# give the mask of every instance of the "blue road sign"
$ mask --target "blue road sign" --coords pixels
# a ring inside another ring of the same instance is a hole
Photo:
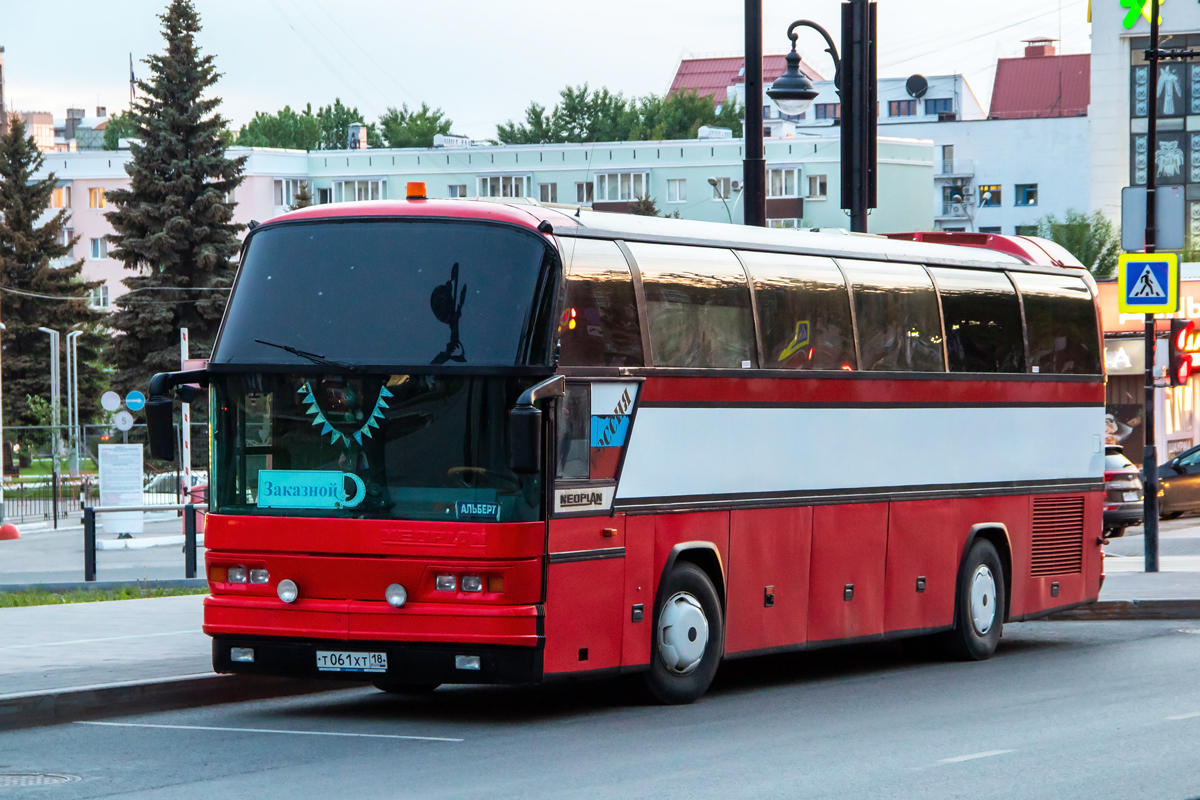
[[[1119,295],[1118,300],[1119,310],[1123,313],[1171,313],[1178,310],[1178,292],[1179,278],[1177,261],[1174,253],[1155,254],[1124,254],[1119,257],[1118,272]]]
[[[139,411],[145,406],[146,398],[142,392],[135,390],[129,393],[125,399],[125,404],[130,411]]]

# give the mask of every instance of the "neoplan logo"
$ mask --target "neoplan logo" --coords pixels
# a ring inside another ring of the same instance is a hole
[[[585,492],[563,492],[559,498],[559,506],[563,509],[584,507],[603,506],[605,501],[604,496],[602,492]]]

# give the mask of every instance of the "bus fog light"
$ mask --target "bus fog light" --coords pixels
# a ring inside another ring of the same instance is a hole
[[[402,607],[406,603],[407,597],[405,586],[395,583],[388,586],[385,591],[385,597],[388,603],[392,606],[398,608]]]
[[[455,665],[457,670],[468,670],[479,671],[481,668],[481,660],[479,656],[455,655]]]
[[[270,579],[268,569],[251,569],[249,572],[249,582],[252,584],[268,584]]]
[[[291,579],[285,579],[279,582],[277,589],[277,593],[280,599],[286,603],[292,603],[298,598],[298,587]]]
[[[230,566],[227,571],[227,579],[229,583],[247,583],[247,569],[243,566]]]
[[[502,593],[504,590],[504,576],[493,575],[495,576],[488,576],[487,584],[489,593]]]
[[[453,575],[440,575],[436,577],[436,589],[440,591],[456,591],[456,577]]]
[[[230,658],[231,662],[244,663],[254,663],[255,659],[254,648],[232,647],[230,651]]]
[[[476,593],[482,591],[483,585],[482,578],[479,576],[467,575],[462,577],[462,591]]]

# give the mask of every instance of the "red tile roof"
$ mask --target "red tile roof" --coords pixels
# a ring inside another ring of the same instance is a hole
[[[716,104],[725,102],[727,87],[744,82],[744,75],[740,74],[745,64],[745,58],[741,56],[728,57],[682,59],[668,93],[691,90],[702,96],[712,96]],[[767,55],[763,57],[764,89],[786,71],[786,57],[782,55]],[[801,70],[815,81],[824,79],[801,60]]]
[[[1010,119],[1085,116],[1090,99],[1090,54],[1045,56],[999,59],[993,89],[989,119]]]

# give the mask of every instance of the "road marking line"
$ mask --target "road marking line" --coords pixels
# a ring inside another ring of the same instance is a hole
[[[939,760],[937,763],[942,764],[949,764],[990,757],[1015,752],[1015,750],[994,750],[954,757]]]
[[[105,722],[97,721],[79,721],[74,724],[101,726],[158,729],[274,734],[387,739],[426,741],[463,742],[463,738],[404,735],[309,731],[202,726]]]
[[[49,646],[85,644],[155,637],[202,633],[199,629],[181,631],[141,634],[99,638],[66,641],[11,645],[0,647],[0,650],[22,649]]]
[[[1170,716],[1166,717],[1166,720],[1174,721],[1181,720],[1189,719],[1193,718],[1200,717],[1200,711],[1194,712],[1180,715]]]

